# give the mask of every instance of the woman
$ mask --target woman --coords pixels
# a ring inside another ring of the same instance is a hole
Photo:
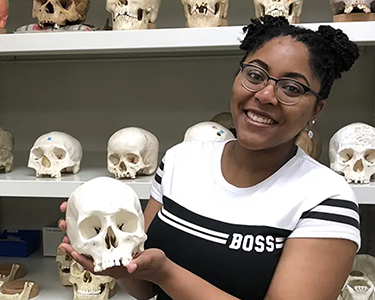
[[[267,300],[336,300],[347,277],[360,242],[358,204],[350,187],[341,176],[315,161],[294,145],[295,139],[302,130],[310,130],[322,111],[334,80],[350,69],[359,55],[357,46],[343,33],[328,26],[321,26],[317,32],[289,25],[284,18],[267,16],[260,20],[254,20],[245,28],[246,36],[239,48],[247,52],[241,62],[241,70],[234,81],[231,108],[238,139],[224,142],[187,142],[176,145],[166,152],[152,184],[151,197],[144,214],[148,237],[145,251],[135,258],[128,267],[117,267],[103,272],[117,279],[119,284],[137,299],[147,299],[158,294],[158,300],[219,300],[230,299]],[[73,251],[66,238],[61,246],[88,270],[93,270],[91,261]],[[62,220],[60,227],[65,230],[67,224]],[[62,203],[61,210],[66,211],[66,203]]]

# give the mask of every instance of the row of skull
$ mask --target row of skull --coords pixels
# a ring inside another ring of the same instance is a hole
[[[330,168],[343,175],[348,182],[359,183],[369,183],[373,174],[375,174],[375,128],[367,124],[356,122],[343,127],[332,136],[329,142],[329,152]],[[143,175],[152,175],[156,170],[159,158],[159,141],[157,137],[147,130],[137,127],[126,127],[115,132],[109,139],[107,145],[107,169],[116,179],[129,178],[133,179]],[[41,135],[35,142],[29,152],[28,166],[36,171],[36,177],[47,176],[58,178],[64,173],[71,173],[76,174],[80,171],[83,154],[82,145],[77,139],[65,132],[54,131]],[[236,131],[230,113],[219,113],[209,121],[200,122],[188,128],[184,135],[183,141],[199,140],[204,141],[225,141],[236,137]],[[11,171],[14,159],[14,139],[10,132],[0,128],[0,168],[7,173]],[[321,141],[315,131],[313,138],[309,138],[307,133],[302,131],[295,143],[312,157],[318,159],[322,149]]]
[[[111,15],[114,30],[143,29],[155,28],[155,23],[158,17],[161,6],[161,0],[106,0],[106,9]],[[33,17],[38,19],[38,24],[42,27],[48,24],[52,25],[56,27],[72,24],[82,24],[86,19],[90,6],[90,0],[33,0],[33,9],[32,13]],[[186,22],[186,27],[216,27],[226,25],[230,0],[181,0],[184,7]],[[303,0],[254,0],[255,16],[260,17],[265,15],[284,16],[289,20],[289,23],[298,23],[302,12]],[[375,0],[330,0],[334,14],[349,13],[359,10],[368,13],[374,10],[375,6]]]

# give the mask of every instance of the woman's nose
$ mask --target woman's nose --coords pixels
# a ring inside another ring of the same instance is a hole
[[[269,82],[264,88],[259,91],[255,93],[254,97],[260,102],[263,104],[268,104],[277,105],[278,103],[278,101],[275,94],[275,87],[274,83]]]

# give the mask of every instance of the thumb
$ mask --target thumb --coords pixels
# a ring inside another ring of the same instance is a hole
[[[130,274],[135,272],[138,268],[138,266],[136,262],[135,263],[133,259],[129,264],[128,263],[127,269]]]

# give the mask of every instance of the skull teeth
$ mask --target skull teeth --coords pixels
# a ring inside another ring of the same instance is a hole
[[[359,9],[365,12],[366,13],[371,13],[371,9],[368,5],[364,4],[357,4],[355,3],[350,5],[345,8],[344,13],[348,14],[352,12],[355,8]]]

